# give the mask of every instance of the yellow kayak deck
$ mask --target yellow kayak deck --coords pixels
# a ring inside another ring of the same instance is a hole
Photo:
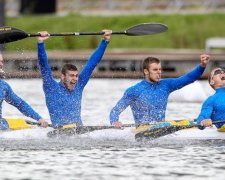
[[[33,126],[29,124],[27,124],[26,120],[21,118],[5,118],[0,120],[1,124],[1,128],[0,129],[3,130],[13,130],[28,129],[33,128]]]

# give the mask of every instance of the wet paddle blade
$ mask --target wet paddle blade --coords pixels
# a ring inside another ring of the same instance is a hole
[[[143,131],[139,132],[135,134],[135,140],[138,141],[142,141],[151,140],[167,135],[174,133],[180,130],[196,127],[197,127],[202,130],[206,127],[199,125],[193,121],[189,121],[189,124],[187,120],[182,120],[180,121],[172,121],[170,122],[168,121],[171,125],[164,123],[158,124],[160,125],[155,125]],[[219,120],[221,121],[216,121],[211,124],[217,125],[215,124],[224,124],[225,122],[225,120]],[[166,125],[165,126],[165,127],[162,126]]]
[[[87,127],[76,127],[74,128],[68,128],[56,129],[52,131],[48,132],[47,136],[50,138],[54,138],[68,136],[74,136],[78,134],[82,134],[87,133],[98,129],[92,129],[91,127],[91,129]]]
[[[26,32],[25,32],[16,28],[12,27],[1,27],[0,30],[0,44],[11,42],[23,39],[29,36],[28,35]]]
[[[149,129],[142,132],[140,132],[136,134],[135,135],[135,140],[139,142],[142,141],[146,141],[153,140],[160,137],[165,136],[169,134],[171,134],[185,128],[184,126],[168,126],[170,127],[158,128],[149,128]],[[186,128],[189,127],[188,125]]]
[[[62,137],[67,136],[73,136],[77,134],[76,132],[76,128],[68,128],[66,129],[56,129],[47,133],[47,137],[52,138]]]
[[[46,135],[51,138],[66,136],[73,136],[79,134],[83,134],[98,130],[109,129],[117,129],[113,126],[77,126],[79,127],[72,128],[68,128],[56,129],[52,131],[51,131]]]

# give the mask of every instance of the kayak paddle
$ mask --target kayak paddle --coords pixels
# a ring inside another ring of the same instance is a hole
[[[155,125],[154,125],[147,129],[141,132],[136,133],[135,136],[135,140],[138,141],[151,140],[167,135],[174,133],[180,130],[196,127],[200,128],[201,129],[205,127],[200,125],[199,125],[194,122],[195,121],[190,121],[190,124],[184,125],[172,125],[168,123],[170,121],[166,122],[165,123],[165,124],[162,123],[161,126]],[[225,123],[225,120],[221,120],[223,121],[219,121],[213,122],[214,126],[216,124],[222,123]]]
[[[112,32],[113,35],[120,35],[135,36],[150,35],[159,33],[164,32],[168,30],[168,28],[165,24],[157,23],[143,23],[131,27],[124,31]],[[0,44],[7,43],[15,41],[24,39],[28,37],[36,37],[41,35],[38,33],[31,34],[19,29],[12,27],[0,27]],[[72,36],[91,35],[102,35],[105,33],[103,32],[70,32],[66,33],[51,33],[50,36]]]

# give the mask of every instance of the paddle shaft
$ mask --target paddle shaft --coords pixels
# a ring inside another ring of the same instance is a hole
[[[113,126],[109,126],[105,125],[107,126],[78,126],[75,128],[82,129],[82,128],[85,129],[99,130],[106,129],[119,129]],[[29,120],[25,120],[27,124],[33,125],[37,125],[39,126],[42,125],[38,122],[31,121]],[[121,127],[123,128],[124,127],[133,127],[136,125],[134,124],[125,124]],[[53,127],[52,124],[48,124],[48,127]]]
[[[48,35],[53,36],[74,36],[89,35],[102,35],[105,33],[103,32],[71,32],[69,33],[51,33]],[[123,31],[119,32],[112,32],[112,34],[117,35],[127,35],[126,31]],[[41,36],[39,33],[31,34],[28,33],[28,35],[27,33],[28,37],[36,37]]]
[[[125,127],[134,127],[137,125],[133,124],[124,124],[121,128],[117,128],[113,126],[79,126],[75,128],[74,127],[76,134],[83,134],[89,132],[96,131],[96,130],[113,129],[123,129]],[[165,129],[170,131],[169,132],[168,134],[170,134],[177,131],[184,129],[196,127],[203,127],[201,126],[196,124],[194,125],[178,126],[170,126],[173,127],[169,130],[168,128]],[[225,121],[219,121],[212,123],[215,124],[224,123]],[[164,135],[167,135],[166,131]],[[150,124],[153,125],[154,127],[154,124]],[[160,135],[161,136],[156,136],[158,137],[162,136]],[[160,129],[157,130],[160,131]],[[164,129],[163,129],[164,131],[166,130]]]
[[[40,126],[42,125],[38,122],[31,121],[29,120],[25,120],[26,123],[31,125],[35,125]],[[50,124],[48,124],[48,127],[52,127],[52,125]]]
[[[168,28],[165,24],[157,23],[143,23],[131,27],[127,29],[124,31],[112,32],[112,34],[117,35],[137,36],[150,35],[156,34],[164,32],[168,30]],[[40,33],[28,33],[19,29],[12,27],[0,27],[0,44],[2,43],[6,43],[15,41],[23,39],[29,37],[34,37],[41,36]],[[65,33],[50,33],[50,36],[72,36],[91,35],[102,35],[105,33],[103,32],[69,32]]]
[[[98,130],[103,129],[111,129],[116,128],[117,130],[117,128],[113,126],[109,126],[105,125],[107,126],[77,126],[81,128],[83,127],[84,128],[92,128],[97,130],[100,129]],[[197,124],[194,125],[187,125],[181,126],[179,127],[187,128],[200,127],[198,128],[205,127]],[[32,125],[39,125],[40,127],[40,123],[38,122],[37,122],[26,120],[26,123]],[[137,125],[133,124],[124,124],[123,123],[122,128],[125,127],[134,127]],[[225,120],[220,120],[222,121],[218,121],[211,123],[214,125],[221,123],[225,123]],[[155,125],[159,123],[153,123],[155,124],[148,123],[150,124],[144,124],[147,125]],[[49,127],[53,127],[52,124],[48,124]],[[177,120],[180,121],[182,120]]]

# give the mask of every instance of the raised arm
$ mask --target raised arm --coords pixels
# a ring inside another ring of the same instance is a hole
[[[203,54],[201,56],[200,54],[200,59],[201,63],[190,72],[178,78],[175,78],[171,79],[170,83],[171,91],[173,91],[181,88],[191,83],[192,83],[200,78],[204,71],[207,64],[208,64],[209,60],[209,55]]]
[[[82,88],[86,85],[94,69],[101,60],[103,56],[107,46],[109,42],[112,31],[110,30],[102,30],[105,32],[103,36],[103,40],[102,40],[97,48],[90,57],[80,74],[79,77],[78,83],[80,84]]]
[[[48,32],[44,31],[42,32],[38,32],[42,35],[39,37],[38,38],[38,62],[41,73],[42,74],[43,82],[45,86],[49,84],[54,81],[53,76],[51,70],[51,68],[48,62],[48,58],[45,48],[44,40],[48,39],[49,35]]]

